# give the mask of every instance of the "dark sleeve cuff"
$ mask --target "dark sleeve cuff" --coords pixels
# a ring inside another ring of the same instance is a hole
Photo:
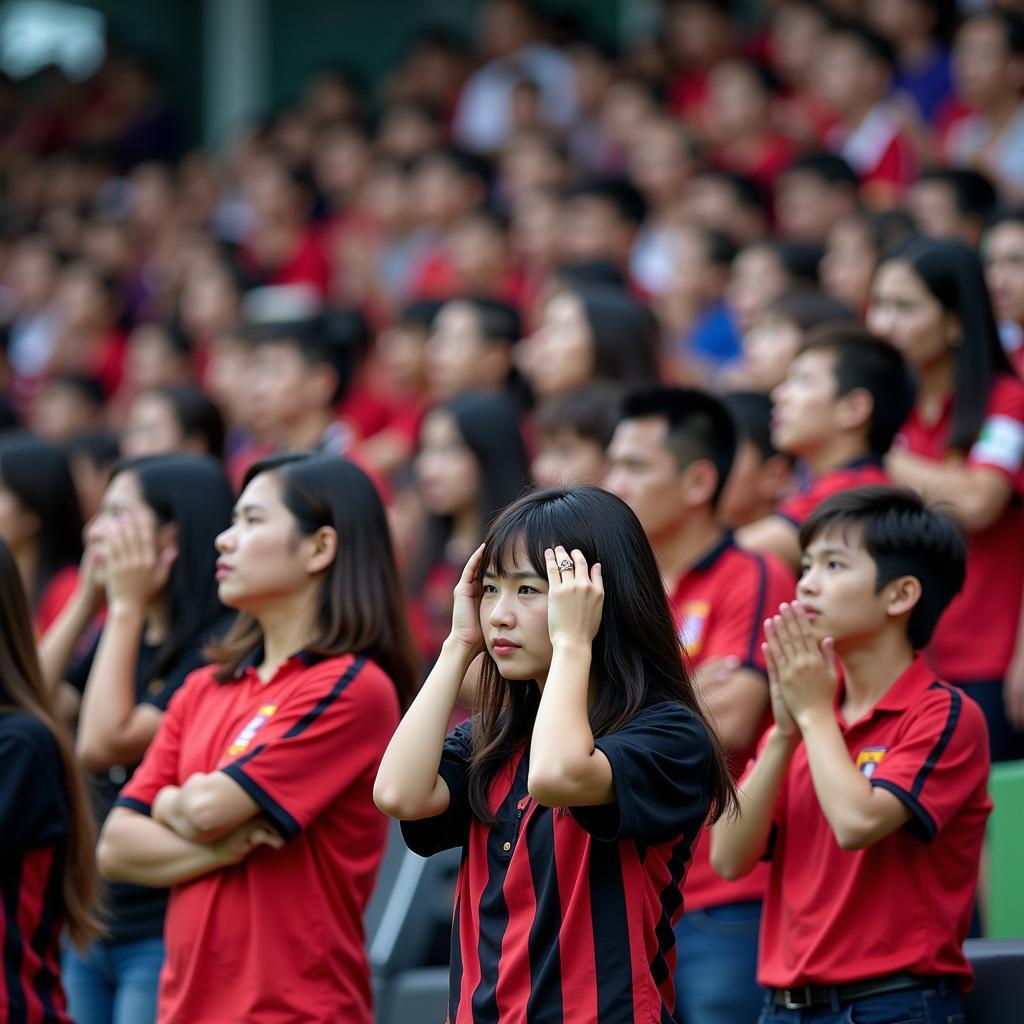
[[[626,823],[624,819],[629,805],[629,790],[626,777],[627,771],[625,759],[618,758],[615,744],[602,743],[603,737],[595,739],[595,748],[600,749],[608,759],[612,769],[613,783],[616,798],[614,803],[569,808],[570,812],[579,825],[596,840],[610,842],[618,840],[625,830]]]
[[[449,789],[450,799],[448,808],[440,814],[432,817],[413,820],[404,820],[400,822],[403,839],[410,850],[422,857],[428,857],[445,850],[464,845],[468,836],[468,804],[462,790],[464,779],[464,767],[449,760],[441,759],[437,774],[444,780]]]
[[[128,796],[119,796],[115,801],[114,806],[128,809],[148,817],[151,816],[151,805],[144,802]]]
[[[262,812],[285,839],[291,840],[300,833],[300,826],[296,819],[256,782],[237,764],[229,764],[220,770],[239,785],[259,806]]]
[[[911,817],[904,827],[916,838],[923,842],[930,843],[935,837],[937,833],[937,827],[932,817],[912,794],[889,780],[883,779],[871,779],[871,785],[885,790],[896,796],[907,808],[911,812]]]
[[[765,849],[759,859],[761,862],[769,862],[773,859],[778,838],[778,827],[777,823],[773,822],[770,830]]]
[[[773,516],[782,520],[798,530],[800,529],[801,523],[793,516],[781,511],[777,510],[775,512],[771,513]]]

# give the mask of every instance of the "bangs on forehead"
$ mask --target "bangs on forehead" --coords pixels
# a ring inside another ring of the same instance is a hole
[[[852,516],[843,515],[833,517],[817,524],[816,528],[800,537],[800,545],[803,550],[807,550],[817,539],[826,540],[830,537],[836,538],[847,548],[851,550],[863,546],[864,525],[862,521]]]
[[[524,552],[533,570],[539,578],[546,579],[547,573],[544,554],[545,548],[552,547],[557,543],[550,521],[550,516],[544,514],[544,506],[533,505],[521,507],[501,516],[492,528],[487,538],[482,560],[484,573],[499,577],[508,576],[514,569],[518,546]]]

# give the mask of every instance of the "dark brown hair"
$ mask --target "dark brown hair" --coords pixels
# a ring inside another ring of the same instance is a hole
[[[0,540],[0,714],[22,712],[40,721],[52,735],[60,756],[68,804],[69,816],[61,894],[68,930],[75,944],[83,948],[100,932],[96,903],[97,877],[95,856],[96,828],[85,787],[69,736],[58,721],[42,678],[27,600],[15,561],[7,544]]]
[[[601,623],[594,640],[588,719],[595,738],[617,731],[642,709],[668,701],[686,706],[703,725],[709,744],[708,799],[713,821],[734,804],[736,796],[721,744],[699,700],[686,668],[656,560],[639,520],[623,501],[598,487],[580,486],[569,488],[553,488],[526,495],[509,507],[495,522],[486,535],[481,565],[500,576],[509,569],[517,545],[521,544],[537,576],[546,578],[544,549],[558,543],[582,551],[588,563],[617,566],[619,571],[604,576],[605,595]],[[472,728],[473,750],[469,772],[469,801],[474,814],[486,823],[496,824],[487,797],[491,780],[531,735],[540,698],[537,682],[511,685],[501,677],[494,659],[485,652],[482,661],[478,715]]]
[[[335,529],[339,539],[337,557],[325,576],[321,592],[317,635],[308,646],[308,653],[328,658],[346,653],[361,654],[374,660],[394,683],[403,709],[411,701],[418,677],[418,657],[404,614],[403,600],[384,507],[371,481],[363,471],[348,461],[334,456],[291,454],[270,457],[254,464],[244,477],[243,488],[258,476],[270,472],[280,483],[283,503],[296,520],[296,532],[307,537],[326,525]],[[232,682],[241,666],[262,642],[262,630],[255,618],[242,612],[225,638],[207,648],[207,656],[218,665],[214,678],[223,683]]]

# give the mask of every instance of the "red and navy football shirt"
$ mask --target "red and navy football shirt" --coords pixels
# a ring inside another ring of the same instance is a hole
[[[708,812],[707,778],[712,754],[708,734],[693,713],[681,704],[661,703],[642,710],[619,730],[594,740],[612,764],[616,803],[593,807],[554,809],[538,805],[527,792],[528,752],[524,750],[502,769],[490,786],[490,804],[500,822],[491,828],[472,815],[467,798],[472,722],[458,727],[446,740],[439,770],[451,793],[450,807],[440,816],[401,824],[409,847],[423,856],[461,845],[464,855],[457,887],[452,941],[449,1024],[557,1024],[671,1024],[674,1001],[675,942],[672,926],[682,912],[681,886],[692,846]]]
[[[0,714],[0,891],[4,907],[0,919],[0,944],[3,950],[3,971],[0,975],[0,1021],[27,1024],[69,1024],[59,973],[59,936],[65,919],[62,891],[70,814],[59,749],[49,729],[35,717],[19,712]]]

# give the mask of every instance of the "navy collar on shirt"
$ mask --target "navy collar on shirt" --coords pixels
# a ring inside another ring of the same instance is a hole
[[[261,641],[241,662],[234,673],[234,678],[239,679],[250,669],[254,669],[262,662],[264,655],[264,646]],[[306,668],[310,667],[324,660],[324,656],[302,649],[285,660],[298,659]]]
[[[734,545],[734,536],[732,530],[726,530],[721,540],[696,563],[691,568],[688,572],[705,572],[711,569],[725,551]]]

